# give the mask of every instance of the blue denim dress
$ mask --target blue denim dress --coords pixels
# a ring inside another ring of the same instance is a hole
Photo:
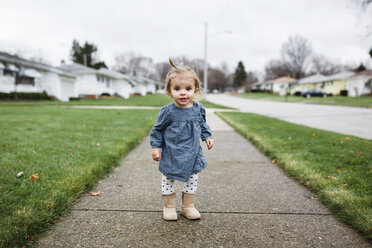
[[[206,112],[204,108],[200,103],[195,102],[192,108],[179,108],[173,103],[166,106],[162,107],[159,114],[155,125],[152,129],[150,136],[150,143],[152,148],[161,148],[161,159],[159,163],[159,171],[166,176],[180,181],[187,182],[190,176],[195,173],[198,173],[208,165],[202,151],[200,144],[200,138],[204,141],[212,136],[211,130],[209,126],[206,122]]]

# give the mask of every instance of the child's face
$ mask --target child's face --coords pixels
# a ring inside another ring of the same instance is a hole
[[[171,79],[170,86],[170,94],[173,99],[176,106],[179,107],[184,108],[188,108],[193,106],[193,100],[196,92],[197,94],[198,90],[200,90],[195,88],[195,79],[187,73],[177,74],[174,78]]]

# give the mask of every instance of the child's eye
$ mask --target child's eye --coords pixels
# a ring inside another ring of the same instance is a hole
[[[180,88],[179,87],[175,87],[174,90],[178,91]]]
[[[187,90],[188,91],[192,90],[192,88],[190,87],[188,87]]]

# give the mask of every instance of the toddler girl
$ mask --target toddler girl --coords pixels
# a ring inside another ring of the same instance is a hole
[[[163,218],[166,220],[177,220],[177,215],[175,207],[175,197],[174,186],[175,180],[185,182],[182,194],[182,203],[181,214],[190,219],[200,219],[200,213],[194,208],[194,198],[196,193],[198,180],[198,173],[205,168],[207,164],[200,145],[200,138],[206,142],[208,149],[213,148],[213,141],[210,127],[208,125],[205,118],[206,112],[203,106],[194,100],[195,95],[201,90],[201,83],[194,70],[186,66],[176,66],[170,58],[169,60],[172,66],[166,77],[166,84],[165,88],[168,95],[172,97],[173,103],[161,108],[155,125],[152,129],[150,136],[150,142],[152,149],[152,157],[155,161],[159,161],[159,170],[162,174]]]

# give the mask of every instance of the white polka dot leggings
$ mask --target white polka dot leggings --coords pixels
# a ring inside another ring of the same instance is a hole
[[[187,182],[186,181],[183,188],[183,192],[192,194],[196,194],[197,188],[198,174],[192,174]],[[165,195],[173,194],[175,186],[174,187],[175,181],[175,180],[166,176],[162,175],[162,194]]]

